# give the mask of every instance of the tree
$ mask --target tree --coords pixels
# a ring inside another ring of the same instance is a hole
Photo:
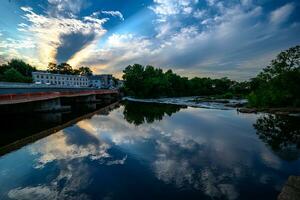
[[[51,73],[58,73],[58,71],[57,64],[55,63],[50,62],[48,65],[47,71]]]
[[[55,63],[50,63],[49,62],[47,71],[51,73],[68,74],[72,75],[76,75],[89,76],[93,74],[93,73],[89,67],[81,67],[78,69],[73,69],[72,66],[67,63],[62,63],[58,65]]]
[[[143,96],[143,76],[144,68],[143,66],[138,64],[133,64],[135,65],[130,65],[125,68],[125,70],[123,70],[124,74],[123,77],[125,89],[126,93],[130,95],[139,96],[139,97]]]
[[[272,60],[270,64],[259,73],[258,76],[251,80],[251,89],[253,90],[249,96],[248,99],[251,106],[260,107],[267,107],[290,106],[300,106],[300,46],[295,46],[277,55],[276,59]]]
[[[27,77],[23,76],[20,72],[13,68],[9,68],[11,69],[6,70],[3,75],[2,77],[3,81],[8,82],[28,82],[28,83],[32,82],[32,78],[31,77]]]
[[[55,63],[50,63],[49,62],[47,71],[51,73],[67,74],[73,74],[73,71],[72,66],[67,63],[62,63],[58,65]]]
[[[16,70],[24,76],[31,77],[33,71],[36,71],[36,68],[31,66],[31,65],[28,64],[21,60],[15,59],[11,59],[13,60],[9,61],[7,65],[10,67],[8,68],[14,68]]]
[[[123,77],[124,81],[125,92],[130,95],[142,98],[164,97],[185,96],[194,95],[192,96],[211,95],[221,95],[231,92],[228,96],[232,97],[235,91],[241,92],[242,90],[246,92],[245,88],[240,88],[246,86],[246,84],[239,85],[240,89],[238,91],[237,87],[238,83],[227,78],[216,79],[204,78],[199,78],[197,77],[189,80],[187,77],[182,77],[178,75],[171,70],[163,72],[163,70],[149,65],[145,67],[138,64],[134,64],[133,66],[129,65],[129,66],[125,68]]]
[[[32,82],[32,78],[31,78],[33,70],[34,71],[36,71],[36,68],[28,64],[21,60],[15,59],[13,59],[8,62],[8,63],[1,65],[0,66],[0,81],[15,82]]]
[[[79,73],[79,75],[85,76],[89,76],[93,75],[93,74],[92,70],[88,67],[83,67],[85,66],[81,67],[78,69]]]
[[[72,66],[67,63],[62,63],[58,65],[57,64],[57,68],[60,74],[73,74],[73,71]]]

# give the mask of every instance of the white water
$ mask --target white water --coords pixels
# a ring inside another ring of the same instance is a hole
[[[229,104],[214,102],[198,102],[192,101],[197,97],[185,97],[171,98],[167,98],[147,99],[138,99],[130,97],[124,97],[123,100],[133,101],[136,102],[155,103],[168,104],[179,105],[195,107],[203,108],[227,110],[236,109],[233,107],[228,106],[231,105],[239,103],[245,103],[248,101],[243,99],[241,100],[229,100]]]

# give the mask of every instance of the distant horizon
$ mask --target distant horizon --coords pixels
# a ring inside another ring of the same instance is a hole
[[[91,0],[42,0],[30,1],[2,0],[0,8],[0,64],[14,58],[21,59],[40,69],[45,71],[49,62],[61,63],[65,62],[75,67],[86,66],[91,67],[94,73],[112,74],[118,78],[122,78],[122,72],[125,67],[137,63],[144,65],[149,65],[166,70],[170,69],[178,75],[190,78],[195,77],[207,77],[216,78],[227,77],[233,80],[242,81],[256,76],[259,72],[263,68],[282,51],[300,44],[300,12],[299,14],[300,3],[295,0],[272,1],[268,0],[261,1],[243,0],[239,1],[197,0],[174,1],[168,0],[133,0],[110,2]]]

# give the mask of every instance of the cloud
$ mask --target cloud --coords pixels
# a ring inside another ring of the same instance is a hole
[[[72,66],[89,65],[96,72],[114,73],[119,75],[125,66],[135,63],[150,64],[164,69],[171,68],[176,72],[188,76],[211,76],[215,77],[226,76],[230,78],[241,80],[251,78],[279,52],[299,43],[300,25],[299,19],[293,15],[296,9],[297,3],[289,3],[270,11],[269,0],[262,5],[253,0],[231,1],[208,0],[204,1],[192,0],[155,0],[143,10],[143,14],[133,15],[130,19],[123,22],[121,26],[111,27],[112,23],[108,23],[110,17],[117,17],[124,21],[123,13],[116,10],[107,10],[97,11],[87,15],[83,15],[84,8],[90,4],[85,1],[73,0],[48,0],[48,4],[43,12],[38,13],[32,7],[21,7],[23,20],[17,27],[19,37],[5,38],[0,41],[1,55],[2,61],[9,58],[13,55],[26,60],[31,57],[30,63],[38,63],[39,67],[45,68],[49,62],[69,62]],[[140,24],[140,29],[132,28],[133,24],[147,16],[150,24]]]
[[[133,43],[139,51],[132,52],[129,46],[133,39],[129,37],[123,37],[122,42],[123,46],[118,50],[109,45],[98,51],[98,60],[104,57],[106,66],[110,66],[113,70],[117,71],[129,64],[139,62],[154,65],[165,68],[169,68],[189,76],[197,74],[197,75],[212,76],[216,77],[225,76],[240,80],[251,78],[279,52],[287,48],[300,42],[295,33],[300,31],[299,25],[295,24],[289,27],[275,27],[269,23],[262,7],[254,5],[251,1],[244,1],[240,4],[227,4],[219,1],[207,2],[211,6],[205,11],[193,8],[192,11],[192,16],[200,20],[193,23],[185,24],[186,17],[183,8],[196,5],[196,1],[179,1],[176,3],[166,0],[155,0],[150,9],[156,14],[157,18],[155,25],[156,34],[154,38],[141,37],[137,35],[136,38],[143,38],[142,41],[148,41],[145,43]],[[286,10],[292,12],[290,6],[284,6]],[[132,53],[125,57],[127,51]]]
[[[10,38],[6,38],[6,39],[0,41],[0,48],[13,49],[24,49],[24,48],[26,49],[35,48],[35,46],[34,42],[31,41],[30,38],[26,38],[22,40],[18,40]]]
[[[52,16],[57,16],[55,17],[64,16],[74,17],[75,15],[76,14],[80,12],[82,8],[85,4],[85,1],[79,0],[48,0],[49,4],[48,14]]]
[[[194,17],[200,19],[201,19],[206,15],[206,11],[204,10],[200,10],[199,9],[195,10],[195,12],[193,14]]]
[[[108,15],[114,16],[115,17],[119,17],[123,22],[124,20],[123,14],[119,11],[101,11],[101,13]]]
[[[58,57],[60,61],[69,57],[70,57],[84,49],[97,40],[107,31],[101,26],[108,20],[107,18],[101,19],[89,16],[85,17],[81,20],[80,19],[60,17],[60,18],[36,14],[30,7],[20,7],[25,12],[24,19],[28,21],[28,24],[20,24],[22,31],[26,33],[32,41],[35,41],[35,45],[39,54],[39,58],[41,63],[45,66],[50,62],[56,62]],[[69,50],[69,55],[62,50]],[[75,37],[79,40],[74,40]],[[64,54],[63,56],[60,54]]]
[[[217,0],[206,0],[207,4],[210,6],[212,6],[216,4]]]
[[[142,58],[146,58],[153,54],[151,44],[152,46],[151,40],[147,39],[147,38],[132,34],[112,34],[107,40],[103,47],[95,49],[93,51],[88,58],[79,63],[82,65],[89,65],[94,66],[95,71],[105,73],[109,72],[110,73],[118,71],[121,71],[124,66],[125,65],[134,61],[143,63],[147,61]]]
[[[176,1],[170,0],[154,0],[154,5],[149,7],[155,14],[159,16],[159,20],[157,21],[166,21],[166,17],[169,16],[181,14],[191,14],[194,5],[198,3],[198,0],[180,0]]]
[[[270,18],[270,22],[274,24],[280,24],[287,21],[289,17],[295,8],[294,4],[293,3],[289,3],[279,8],[272,12],[271,11]]]

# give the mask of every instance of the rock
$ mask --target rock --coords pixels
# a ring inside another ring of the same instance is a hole
[[[236,110],[239,112],[244,113],[257,113],[257,110],[253,108],[240,108]]]
[[[286,183],[278,197],[278,200],[300,200],[300,176],[290,176],[288,179],[287,183]]]
[[[278,111],[276,112],[275,113],[275,114],[280,115],[289,115],[289,112],[283,111]]]
[[[296,117],[300,117],[300,113],[290,113],[289,116]]]

